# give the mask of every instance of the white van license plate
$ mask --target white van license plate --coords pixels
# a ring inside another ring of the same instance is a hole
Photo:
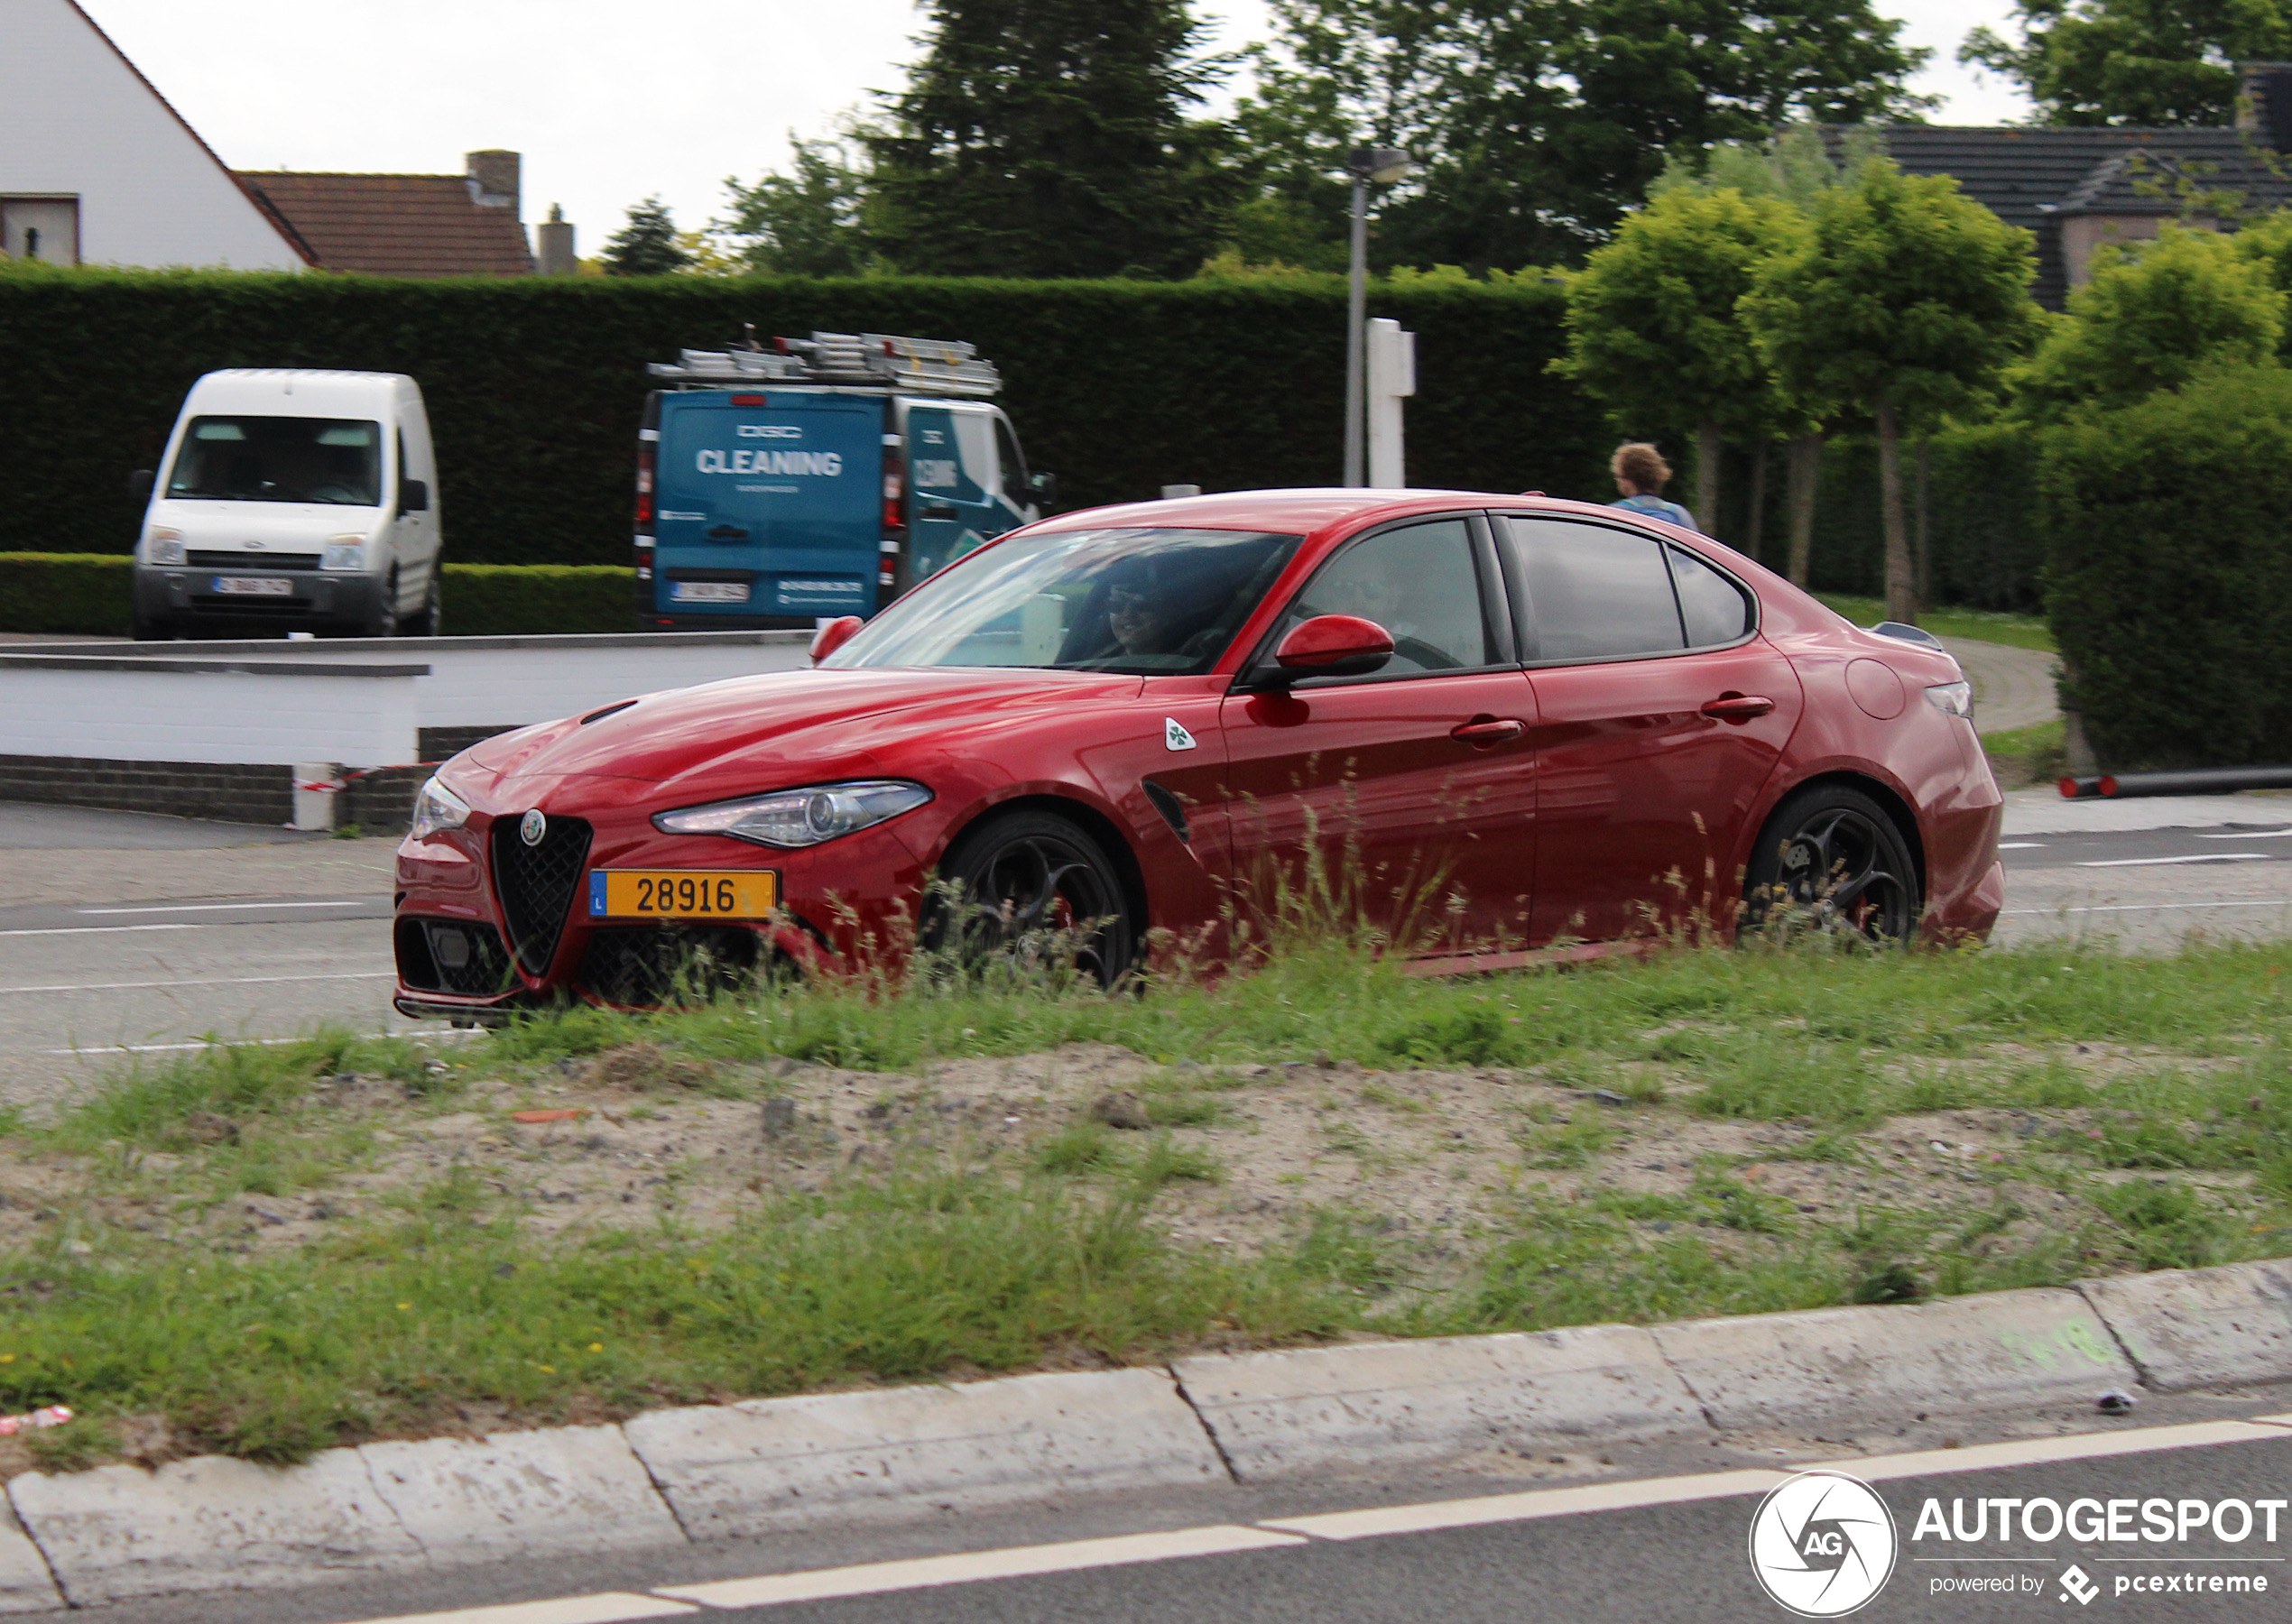
[[[745,583],[730,583],[679,581],[670,583],[670,596],[673,601],[693,603],[727,603],[744,604],[750,600],[750,586]]]
[[[212,590],[218,595],[291,596],[295,586],[291,579],[280,578],[220,577],[213,578]]]

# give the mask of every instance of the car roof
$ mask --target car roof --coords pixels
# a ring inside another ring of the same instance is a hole
[[[1035,529],[1051,531],[1141,526],[1251,530],[1307,535],[1354,517],[1485,507],[1520,500],[1495,493],[1328,487],[1241,491],[1101,507],[1064,513],[1040,522]]]

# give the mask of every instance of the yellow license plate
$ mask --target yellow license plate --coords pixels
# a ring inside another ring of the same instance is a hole
[[[763,919],[773,911],[777,899],[777,873],[773,871],[706,871],[596,870],[589,872],[588,913],[591,918]]]

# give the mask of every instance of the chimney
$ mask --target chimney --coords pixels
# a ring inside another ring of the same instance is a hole
[[[563,219],[561,206],[552,203],[548,220],[536,227],[539,273],[547,276],[577,274],[578,269],[574,226]]]
[[[2254,132],[2267,147],[2279,153],[2292,152],[2292,62],[2250,62],[2238,64],[2239,91],[2236,122],[2239,128]]]
[[[481,206],[507,208],[513,217],[522,220],[520,198],[521,154],[513,151],[485,150],[466,154],[466,171],[474,201]]]

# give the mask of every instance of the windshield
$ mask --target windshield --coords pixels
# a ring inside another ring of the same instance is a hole
[[[964,559],[894,604],[822,663],[827,667],[1020,667],[1163,675],[1207,672],[1280,575],[1300,540],[1294,536],[1212,530],[1105,529],[1014,537]]]
[[[271,416],[193,418],[179,451],[164,493],[170,497],[374,506],[380,503],[380,429],[376,421]]]

